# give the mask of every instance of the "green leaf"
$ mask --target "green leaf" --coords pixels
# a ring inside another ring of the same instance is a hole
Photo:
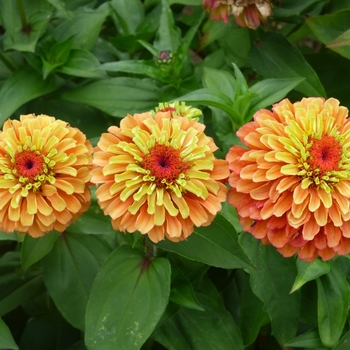
[[[319,333],[317,328],[314,328],[300,335],[291,341],[286,344],[285,345],[285,346],[290,347],[313,348],[322,348],[323,346]]]
[[[184,283],[178,286],[171,290],[170,299],[172,301],[177,304],[182,306],[188,308],[201,311],[204,311],[204,309],[197,299],[193,289],[192,284],[188,282],[189,283]]]
[[[283,17],[289,17],[293,16],[300,15],[303,13],[306,13],[311,10],[316,5],[323,2],[326,3],[326,1],[324,0],[284,0],[276,6],[273,10],[274,14],[274,16]]]
[[[120,117],[125,117],[128,113],[132,114],[136,112],[145,112],[155,108],[158,104],[158,88],[152,80],[123,77],[102,79],[81,87],[75,90],[61,94],[63,99],[76,102],[84,103],[97,108],[113,116]]]
[[[3,42],[4,50],[14,50],[30,52],[34,52],[37,42],[41,36],[45,33],[46,28],[49,22],[51,16],[51,12],[40,12],[34,13],[30,16],[28,22],[27,27],[23,30],[22,26],[18,21],[20,14],[11,11],[13,16],[15,16],[14,22],[7,23],[6,27],[7,31],[5,32]],[[5,0],[4,4],[6,3],[10,4],[10,3],[14,4],[17,2],[13,1],[7,2]],[[7,15],[3,17],[6,17],[8,14],[7,9],[5,9]]]
[[[162,0],[162,10],[159,27],[154,44],[158,51],[169,50],[173,53],[177,51],[181,41],[181,38],[178,27],[176,26],[174,21],[173,14],[169,6],[168,0]]]
[[[71,234],[61,234],[60,238],[56,241],[52,249],[42,260],[42,269],[44,282],[55,304],[67,321],[77,328],[83,330],[84,326],[85,311],[92,284],[102,264],[109,254],[111,250],[107,243],[99,236]]]
[[[67,19],[54,29],[53,34],[57,41],[62,41],[66,40],[71,37],[74,37],[72,48],[77,49],[90,50],[94,44],[100,32],[102,25],[106,18],[109,13],[110,12],[106,10],[102,9],[93,11],[90,9],[80,13],[76,15],[71,19]]]
[[[46,80],[43,80],[42,76],[30,67],[28,66],[24,66],[15,72],[5,83],[0,91],[0,103],[1,107],[0,114],[0,125],[17,110],[23,104],[36,98],[50,93],[54,91],[62,84],[62,80],[55,76]]]
[[[86,329],[85,340],[89,349],[107,350],[112,349],[128,350],[139,349],[148,338],[162,316],[168,302],[170,287],[170,263],[164,258],[155,258],[149,261],[142,254],[128,246],[124,245],[114,251],[105,262],[95,280],[88,303],[86,318]]]
[[[101,65],[99,69],[103,69],[107,71],[118,72],[123,72],[135,74],[139,74],[147,76],[151,78],[160,79],[162,78],[162,71],[155,65],[154,61],[149,61],[139,60],[135,61],[131,60],[123,60],[116,62],[109,62]]]
[[[7,241],[5,240],[17,241],[17,235],[16,233],[12,233],[0,232],[0,241]]]
[[[240,241],[245,251],[256,267],[256,270],[248,270],[251,277],[250,281],[253,292],[264,302],[264,308],[270,316],[273,333],[277,340],[283,344],[294,338],[297,330],[300,305],[300,293],[288,294],[296,276],[296,272],[295,263],[293,258],[288,259],[279,254],[273,246],[265,246],[258,240],[249,233],[240,233]]]
[[[194,310],[186,308],[182,308],[163,325],[156,330],[152,337],[168,349],[215,350],[243,350],[244,348],[241,336],[238,328],[232,317],[222,304],[222,300],[219,294],[211,282],[206,278],[201,284],[200,289],[195,293],[198,299],[205,311]]]
[[[317,279],[318,301],[318,322],[320,337],[325,347],[331,347],[335,345],[341,336],[347,318],[350,296],[350,287],[344,276],[338,266],[333,262],[331,262],[331,269],[329,273]]]
[[[350,41],[349,32],[350,34],[349,26],[349,22],[350,10],[345,10],[331,14],[327,14],[322,16],[314,17],[310,17],[306,22],[312,31],[321,42],[325,44],[328,48],[349,59],[350,59],[350,48],[349,39]]]
[[[73,41],[73,37],[71,37],[62,42],[57,42],[51,46],[48,50],[44,51],[44,54],[41,58],[43,63],[43,75],[45,80],[51,71],[67,62]]]
[[[11,333],[9,329],[5,323],[1,318],[0,321],[0,349],[5,349],[10,350],[14,349],[15,350],[19,349],[16,343],[13,338]]]
[[[20,262],[20,257],[19,252],[9,252],[0,258],[0,316],[4,315],[17,307],[23,303],[41,294],[46,290],[42,282],[40,271],[34,270],[23,272]]]
[[[302,287],[305,283],[309,281],[314,280],[323,275],[328,273],[330,270],[330,266],[329,262],[325,262],[319,259],[317,259],[311,263],[306,262],[302,260],[298,259],[297,264],[298,274],[296,278],[290,293],[292,293]]]
[[[251,51],[250,56],[251,64],[256,71],[263,76],[269,78],[305,78],[305,80],[296,87],[296,90],[307,96],[326,96],[324,89],[317,75],[313,69],[304,58],[298,49],[291,44],[280,34],[276,32],[270,32],[262,36],[260,40]]]
[[[270,318],[264,309],[264,304],[253,292],[249,282],[249,275],[242,270],[237,270],[235,274],[238,278],[237,283],[240,291],[239,306],[239,326],[241,331],[245,346],[252,344],[258,337],[261,327],[270,322]],[[230,311],[233,309],[235,313],[237,309],[237,302],[235,298],[232,306],[225,302]]]
[[[84,50],[72,50],[67,61],[63,66],[58,69],[59,72],[64,73],[68,75],[86,78],[101,78],[106,77],[105,72],[99,69],[101,65],[97,58],[93,54],[88,51]]]
[[[347,350],[349,349],[350,335],[350,331],[349,331],[345,333],[345,334],[339,341],[335,346],[333,349],[334,350]]]
[[[38,261],[48,253],[52,248],[60,233],[56,231],[52,231],[51,233],[47,234],[42,237],[36,238],[26,235],[24,239],[22,244],[21,255],[21,261],[23,269],[25,270]]]
[[[204,88],[212,90],[216,90],[221,92],[225,94],[226,96],[230,98],[230,104],[232,107],[235,94],[235,89],[236,81],[232,74],[226,71],[207,67],[203,67],[203,76],[202,80]]]
[[[237,234],[232,225],[221,215],[217,215],[217,216],[210,226],[206,227],[195,228],[194,232],[190,235],[186,241],[174,242],[167,240],[159,242],[157,246],[162,249],[173,252],[192,260],[201,262],[212,266],[230,269],[237,268],[246,268],[251,269],[253,266],[251,262],[239,244]]]
[[[221,92],[216,90],[206,89],[198,89],[180,97],[176,99],[178,100],[196,103],[212,107],[215,107],[220,109],[227,113],[234,124],[238,125],[237,121],[242,120],[242,116],[236,111],[232,108],[233,102],[227,95]]]
[[[275,103],[280,101],[293,89],[298,86],[301,82],[305,80],[304,78],[291,78],[287,79],[266,79],[258,82],[250,87],[250,91],[259,95],[252,99],[250,106],[250,113],[252,114],[260,109],[270,106]]]
[[[112,7],[116,13],[121,26],[123,29],[124,35],[136,34],[136,30],[138,26],[144,18],[144,9],[142,3],[138,0],[113,0],[110,2]]]

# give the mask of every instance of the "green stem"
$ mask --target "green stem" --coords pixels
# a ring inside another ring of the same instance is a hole
[[[26,33],[28,33],[30,28],[28,23],[27,20],[24,6],[23,1],[24,0],[17,0],[17,4],[20,17],[22,27],[22,31]]]
[[[148,259],[150,260],[157,256],[157,249],[155,245],[147,238],[149,237],[144,237],[145,254]]]

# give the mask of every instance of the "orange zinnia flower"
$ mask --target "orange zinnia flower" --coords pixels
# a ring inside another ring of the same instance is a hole
[[[54,229],[61,232],[75,219],[88,208],[90,199],[90,192],[87,184],[90,178],[90,170],[92,162],[92,147],[82,132],[75,128],[69,126],[66,122],[44,115],[35,116],[31,115],[20,115],[20,120],[7,120],[4,124],[3,129],[0,133],[0,230],[7,232],[19,231],[21,233],[27,233],[33,237],[39,237]]]
[[[243,229],[251,233],[266,244],[271,243],[283,256],[288,257],[298,252],[299,258],[308,261],[313,261],[319,256],[324,260],[329,260],[336,254],[343,255],[350,252],[350,213],[349,209],[350,189],[350,120],[346,119],[348,114],[347,108],[340,106],[337,99],[305,98],[301,101],[293,104],[287,99],[273,106],[273,112],[261,110],[254,115],[254,121],[243,126],[237,133],[241,141],[247,148],[233,146],[227,156],[231,173],[229,180],[231,188],[229,195],[229,203],[236,207]]]
[[[186,238],[194,231],[194,226],[209,225],[221,207],[221,202],[225,201],[227,190],[222,181],[228,177],[229,173],[226,160],[216,160],[213,153],[217,148],[212,139],[204,134],[205,126],[195,120],[180,116],[166,108],[157,112],[129,115],[122,119],[119,127],[113,126],[108,129],[109,133],[103,134],[98,144],[98,148],[94,156],[94,164],[98,167],[92,171],[92,182],[101,185],[96,192],[99,203],[105,214],[111,215],[114,229],[129,232],[139,231],[143,234],[147,234],[154,243],[166,237],[175,242]]]

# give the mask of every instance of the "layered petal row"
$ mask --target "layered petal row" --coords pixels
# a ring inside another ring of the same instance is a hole
[[[20,115],[20,120],[8,120],[3,124],[3,129],[0,133],[0,230],[6,232],[12,232],[16,230],[22,233],[27,233],[33,237],[39,237],[54,229],[61,232],[74,220],[78,218],[90,206],[90,196],[89,183],[92,164],[92,146],[81,131],[70,126],[65,122],[46,115],[30,115]]]
[[[282,255],[288,257],[298,253],[299,258],[308,261],[313,261],[319,256],[324,260],[330,259],[336,254],[343,255],[350,252],[350,124],[347,108],[340,106],[337,99],[305,98],[301,101],[293,104],[287,99],[273,106],[272,111],[260,110],[254,116],[254,120],[240,128],[237,134],[245,147],[236,145],[231,148],[227,156],[231,173],[229,178],[230,190],[228,198],[229,203],[236,207],[243,228],[265,243],[274,245]]]
[[[99,203],[105,214],[111,216],[114,229],[129,232],[139,231],[143,234],[147,234],[154,243],[166,237],[173,241],[183,240],[193,232],[195,226],[209,225],[215,216],[221,209],[221,203],[226,200],[227,189],[224,183],[229,174],[227,161],[216,159],[213,153],[217,148],[213,140],[204,133],[205,126],[191,118],[176,114],[176,106],[168,105],[154,112],[130,115],[122,119],[119,127],[113,126],[108,129],[108,133],[102,135],[95,153],[94,162],[96,168],[92,172],[92,182],[100,185],[96,192]]]

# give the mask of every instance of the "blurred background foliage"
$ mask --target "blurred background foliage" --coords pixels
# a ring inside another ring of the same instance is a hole
[[[345,106],[350,107],[350,0],[273,0],[273,14],[265,25],[255,30],[238,27],[232,18],[227,23],[212,21],[199,0],[1,0],[0,5],[0,122],[29,113],[53,115],[81,129],[95,145],[100,135],[126,115],[153,109],[161,102],[180,100],[202,109],[207,133],[214,138],[220,149],[216,155],[223,158],[230,147],[239,141],[235,134],[238,128],[250,120],[255,112],[287,97],[294,101],[309,96],[335,97]],[[250,235],[242,233],[233,209],[226,205],[210,227],[197,229],[188,241],[179,243],[163,242],[158,244],[158,257],[151,262],[148,275],[140,275],[139,268],[144,245],[140,235],[126,235],[113,231],[109,219],[103,216],[95,200],[89,210],[63,234],[53,232],[39,239],[0,232],[0,349],[7,349],[127,349],[267,349],[304,348],[346,350],[350,337],[348,320],[350,265],[347,256],[328,263],[318,260],[310,264],[280,256],[272,247],[264,247]]]

